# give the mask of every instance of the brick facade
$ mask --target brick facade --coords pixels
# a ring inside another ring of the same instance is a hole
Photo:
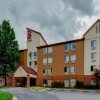
[[[38,47],[38,71],[37,69],[38,74],[37,85],[43,85],[43,79],[50,80],[52,80],[52,82],[56,81],[60,80],[58,81],[64,82],[65,79],[66,81],[66,79],[70,81],[70,80],[72,79],[79,80],[83,81],[84,79],[84,39],[80,39],[80,40],[69,41],[62,43],[55,44],[46,46]],[[76,61],[74,63],[69,60],[69,62],[67,63],[64,62],[64,56],[67,55],[69,56],[69,59],[71,59],[72,54],[73,55],[76,55]],[[50,75],[43,75],[43,69],[45,68],[52,68],[52,74]],[[52,53],[48,54],[50,53],[46,53],[44,56],[43,53],[43,48],[50,48],[48,47],[52,47]],[[50,64],[46,63],[44,66],[43,62],[43,58],[52,58],[52,64]],[[71,49],[71,45],[72,43],[76,43],[76,47],[75,51],[72,51]],[[64,45],[67,44],[69,45],[69,49],[68,52],[65,52],[64,49]],[[65,75],[64,68],[65,67],[67,66],[69,69],[69,71],[67,75]],[[74,66],[75,66],[76,71],[74,72],[76,73],[71,73],[71,67]],[[69,86],[70,84],[70,83],[69,81]]]

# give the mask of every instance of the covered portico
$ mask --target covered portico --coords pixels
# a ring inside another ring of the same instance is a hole
[[[29,67],[21,65],[19,65],[19,66],[15,72],[14,71],[13,80],[13,86],[22,86],[20,87],[24,86],[31,87],[29,86],[34,86],[36,83],[37,74],[35,70]]]

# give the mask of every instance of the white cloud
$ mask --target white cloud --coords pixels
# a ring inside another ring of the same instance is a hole
[[[41,32],[48,43],[53,43],[68,40],[75,38],[79,38],[83,36],[82,35],[90,25],[91,24],[98,18],[99,18],[100,7],[99,6],[100,3],[99,0],[8,0],[10,1],[4,0],[0,0],[0,21],[1,23],[3,19],[7,19],[10,20],[11,24],[14,28],[16,33],[17,40],[19,41],[20,48],[25,48],[26,46],[26,27],[29,27]]]

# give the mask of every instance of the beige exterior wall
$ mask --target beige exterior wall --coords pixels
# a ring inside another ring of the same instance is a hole
[[[27,77],[27,74],[25,70],[20,66],[19,67],[14,74],[14,77]]]
[[[37,70],[37,65],[34,65],[34,61],[37,61],[37,58],[34,59],[34,53],[35,52],[37,52],[37,48],[36,47],[44,45],[46,45],[46,44],[42,38],[40,34],[33,31],[31,31],[31,36],[32,34],[31,38],[32,40],[27,42],[27,50],[28,48],[27,53],[27,66],[32,67],[36,72]],[[33,58],[31,59],[30,59],[29,54],[31,52],[32,52],[32,56]],[[32,62],[32,66],[29,65],[30,60],[31,62]]]
[[[98,68],[100,64],[100,53],[99,55],[100,51],[100,37],[99,26],[100,22],[97,22],[86,34],[84,37],[85,37],[84,46],[84,75],[91,75],[92,74],[91,69],[91,67],[92,65],[96,65],[97,67]],[[92,52],[97,52],[97,57],[96,62],[92,62],[91,59],[91,53],[94,53]],[[91,40],[96,40],[97,42],[96,48],[93,50],[91,47]],[[98,26],[98,31],[96,34],[96,26]]]

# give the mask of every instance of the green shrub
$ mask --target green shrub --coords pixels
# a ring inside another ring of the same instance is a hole
[[[52,85],[53,88],[64,88],[64,83],[62,82],[53,82]]]
[[[96,85],[84,85],[83,88],[86,89],[97,89]]]
[[[0,90],[0,100],[12,100],[13,96],[11,93],[7,92],[1,92]]]
[[[76,88],[83,88],[84,86],[84,85],[83,81],[76,81],[75,89]]]

